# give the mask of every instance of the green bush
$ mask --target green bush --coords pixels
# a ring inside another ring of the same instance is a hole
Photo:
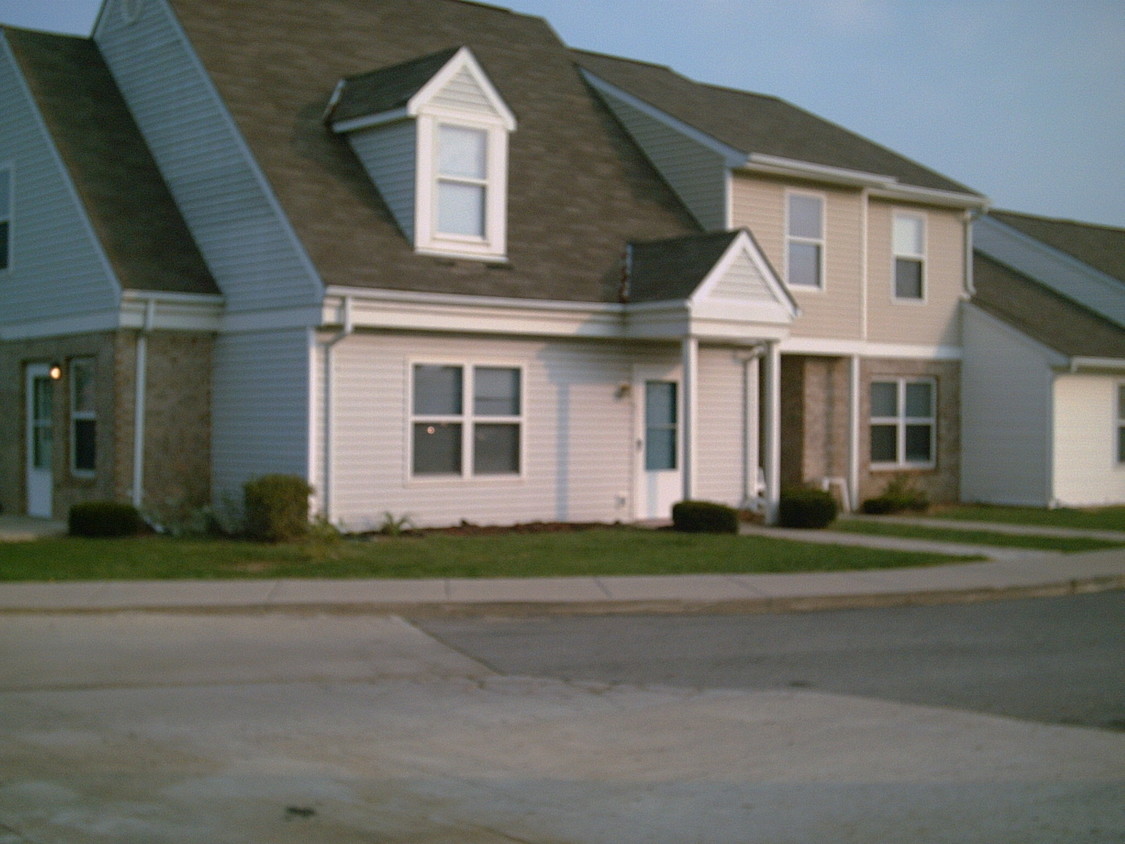
[[[834,521],[838,512],[837,502],[829,491],[811,488],[793,488],[782,491],[779,503],[779,523],[782,527],[803,528],[824,528]]]
[[[309,512],[309,498],[313,490],[303,478],[295,475],[272,474],[250,480],[244,484],[244,531],[249,538],[267,542],[282,542],[293,541],[307,537],[310,531]]]
[[[70,535],[81,537],[117,537],[137,535],[144,530],[145,524],[138,510],[131,504],[107,500],[79,503],[71,507],[68,516],[68,530]]]
[[[685,500],[674,504],[672,510],[673,528],[678,531],[700,533],[738,533],[738,517],[736,509],[715,502]]]
[[[865,514],[878,515],[906,512],[923,512],[929,508],[929,499],[925,492],[915,487],[911,478],[906,475],[898,475],[890,481],[882,495],[864,501],[860,508]]]

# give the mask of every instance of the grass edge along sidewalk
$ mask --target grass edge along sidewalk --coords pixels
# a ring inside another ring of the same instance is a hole
[[[299,543],[272,545],[227,539],[176,539],[164,537],[105,539],[48,538],[0,546],[0,582],[37,581],[313,578],[523,578],[583,576],[641,576],[687,574],[735,574],[820,572],[927,566],[981,559],[962,555],[853,547],[768,537],[676,533],[671,531],[615,526],[562,532],[506,533],[484,536],[454,536],[435,534],[412,537],[365,539],[318,539]]]

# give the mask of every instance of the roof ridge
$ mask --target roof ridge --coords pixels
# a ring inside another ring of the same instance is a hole
[[[1099,311],[1069,296],[1057,289],[1041,282],[1027,273],[987,253],[973,249],[974,259],[980,259],[993,264],[1008,271],[1022,280],[1034,286],[1045,295],[1060,300],[1067,305],[1107,325],[1119,330],[1122,330],[1114,321]],[[994,306],[996,310],[1005,313],[1000,307]],[[974,304],[982,304],[975,301]]]
[[[1059,223],[1087,228],[1100,229],[1115,232],[1125,233],[1125,226],[1117,226],[1062,217],[1056,217],[998,208],[992,208],[988,214],[994,216],[1007,215],[1049,223]]]

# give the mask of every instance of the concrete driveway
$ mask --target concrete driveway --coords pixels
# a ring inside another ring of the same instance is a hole
[[[447,842],[493,844],[520,842],[770,842],[1118,842],[1125,836],[1125,734],[1063,727],[795,689],[775,692],[657,688],[502,676],[447,648],[396,616],[271,613],[240,614],[142,613],[2,616],[0,632],[0,842]]]

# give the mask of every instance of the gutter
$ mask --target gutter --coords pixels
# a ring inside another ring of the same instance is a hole
[[[132,503],[139,511],[143,503],[145,427],[147,385],[147,340],[155,321],[156,300],[148,297],[145,301],[144,320],[136,342],[133,458]]]
[[[324,462],[323,472],[324,478],[324,516],[331,524],[333,513],[334,495],[333,491],[334,475],[335,446],[333,429],[335,396],[335,384],[332,352],[338,343],[354,333],[353,307],[353,297],[346,294],[341,301],[342,318],[340,331],[324,342],[325,356],[324,364],[325,378],[325,401]]]

